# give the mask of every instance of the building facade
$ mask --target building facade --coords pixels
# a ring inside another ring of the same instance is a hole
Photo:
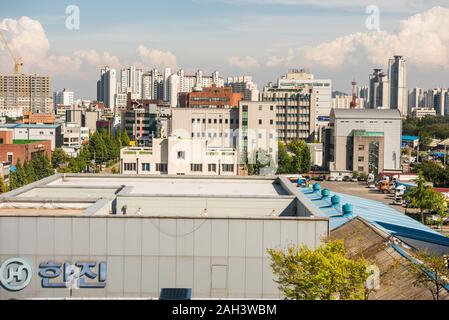
[[[10,115],[22,115],[24,111],[36,113],[52,113],[53,111],[50,77],[46,76],[30,75],[21,74],[23,75],[13,76],[0,75],[0,104],[0,110],[9,110]]]
[[[401,171],[401,153],[402,119],[398,110],[342,109],[334,109],[331,114],[331,118],[330,127],[326,130],[324,152],[324,158],[326,170],[337,173],[343,173],[357,171],[378,174],[385,171]]]

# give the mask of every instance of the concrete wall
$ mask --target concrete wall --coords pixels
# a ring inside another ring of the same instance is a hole
[[[273,278],[266,252],[267,248],[283,248],[291,244],[304,244],[315,247],[328,232],[327,220],[307,219],[211,219],[131,217],[11,217],[1,216],[0,221],[0,262],[12,257],[22,257],[31,263],[33,270],[32,282],[23,291],[11,293],[0,287],[0,299],[42,297],[68,297],[71,293],[66,289],[42,289],[38,275],[38,265],[42,262],[54,261],[60,263],[67,261],[72,263],[86,261],[107,262],[107,282],[105,289],[73,290],[73,297],[158,297],[161,288],[185,287],[192,288],[194,298],[222,297],[241,298],[279,298],[279,292]]]
[[[191,216],[201,216],[206,208],[209,216],[226,216],[247,217],[256,216],[261,217],[265,216],[269,217],[273,215],[273,209],[277,215],[295,216],[295,199],[292,197],[286,197],[285,199],[275,198],[274,199],[234,197],[162,197],[134,196],[128,197],[119,195],[117,198],[117,211],[121,214],[121,209],[125,204],[127,207],[127,213],[131,215],[136,214],[139,210],[146,215],[159,215],[178,216],[182,215]]]

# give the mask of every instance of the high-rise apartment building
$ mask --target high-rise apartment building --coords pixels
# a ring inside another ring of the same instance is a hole
[[[54,108],[59,105],[70,106],[74,104],[74,92],[70,91],[68,91],[64,88],[62,91],[58,91],[53,93],[53,100]]]
[[[198,70],[194,75],[187,75],[183,69],[180,69],[177,73],[180,79],[180,88],[179,92],[191,92],[194,90],[200,90],[205,87],[210,87],[214,85],[217,87],[224,87],[224,79],[219,76],[219,71],[214,71],[211,76],[204,76],[202,70]]]
[[[259,101],[259,92],[257,84],[253,83],[252,77],[248,76],[240,76],[238,77],[231,77],[227,79],[226,86],[232,87],[233,93],[243,93],[245,101]]]
[[[143,71],[133,66],[122,69],[120,75],[120,86],[119,93],[126,94],[130,92],[135,95],[140,99],[142,94],[142,83]]]
[[[401,56],[394,56],[394,58],[389,60],[389,69],[390,91],[390,109],[398,109],[401,113],[402,116],[406,116],[408,112],[408,106],[407,75],[406,60]]]
[[[374,109],[388,109],[390,106],[390,83],[388,77],[388,75],[383,72],[382,69],[374,69],[374,73],[370,75],[369,80],[370,85],[369,86],[369,108]]]
[[[118,90],[117,75],[117,71],[106,66],[105,68],[101,70],[101,77],[97,84],[97,100],[103,102],[106,108],[113,110],[115,110],[116,97]]]
[[[50,77],[46,76],[30,75],[21,74],[21,75],[14,76],[0,75],[0,110],[7,110],[10,115],[14,114],[17,116],[21,116],[26,111],[34,113],[53,113],[53,107],[51,93]]]

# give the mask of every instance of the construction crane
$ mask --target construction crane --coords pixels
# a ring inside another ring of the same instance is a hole
[[[0,37],[5,46],[14,62],[14,74],[15,76],[19,75],[20,71],[20,68],[23,66],[22,59],[21,57],[16,57],[9,45],[6,39],[2,30],[1,28],[0,31]]]

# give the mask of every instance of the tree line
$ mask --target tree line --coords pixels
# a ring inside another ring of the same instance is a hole
[[[32,161],[25,161],[22,166],[21,159],[18,159],[15,167],[15,171],[10,174],[9,186],[9,190],[13,190],[34,182],[45,178],[54,174],[54,170],[52,164],[46,155],[42,153],[37,153],[32,156]],[[2,183],[4,185],[3,180]]]
[[[76,157],[69,157],[63,150],[59,148],[54,151],[52,160],[54,167],[58,169],[59,172],[66,173],[77,173],[90,172],[92,164],[94,172],[99,172],[98,165],[110,163],[118,160],[120,156],[120,149],[124,146],[130,146],[130,139],[126,131],[123,132],[119,129],[114,135],[104,129],[100,131],[97,131],[90,136],[89,143],[81,148],[80,154]]]
[[[445,139],[449,137],[449,116],[427,116],[420,119],[416,118],[408,117],[403,123],[403,135],[410,135],[419,136],[423,138],[431,137],[441,139]]]

